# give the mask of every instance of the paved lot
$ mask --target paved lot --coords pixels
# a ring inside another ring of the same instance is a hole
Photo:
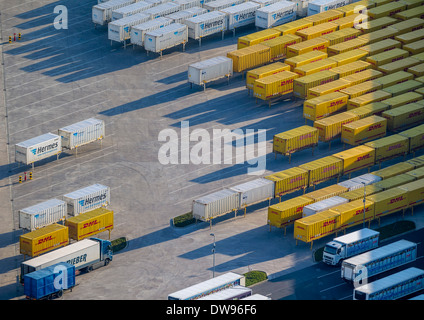
[[[266,221],[266,203],[249,209],[247,216],[228,217],[213,225],[212,230],[204,223],[179,230],[170,227],[170,219],[191,209],[192,200],[206,194],[256,178],[247,174],[248,164],[235,164],[235,151],[232,164],[193,164],[163,165],[158,162],[158,152],[163,143],[158,141],[159,131],[171,128],[179,132],[180,121],[190,120],[190,130],[205,129],[211,134],[213,129],[267,129],[267,173],[281,170],[342,150],[341,144],[333,143],[330,151],[327,145],[320,145],[313,157],[308,149],[293,156],[291,164],[271,153],[272,135],[304,124],[300,102],[281,101],[270,107],[256,104],[254,98],[248,96],[240,75],[233,78],[228,86],[225,80],[212,85],[204,92],[187,84],[186,73],[188,64],[226,53],[236,48],[236,39],[229,33],[222,42],[220,36],[202,40],[202,47],[192,40],[183,53],[180,47],[167,52],[161,60],[139,48],[124,47],[108,41],[106,27],[95,29],[91,21],[91,8],[96,2],[92,0],[84,3],[76,0],[50,1],[20,1],[4,0],[1,4],[2,59],[0,101],[0,149],[0,299],[20,299],[23,291],[16,281],[22,257],[19,253],[19,237],[18,210],[48,199],[53,198],[94,183],[101,183],[111,187],[111,207],[115,213],[115,226],[111,238],[128,237],[129,247],[117,254],[109,266],[78,277],[79,287],[62,299],[166,299],[167,294],[212,277],[211,232],[216,234],[216,274],[232,271],[242,273],[255,269],[266,271],[271,278],[313,264],[309,245],[296,246],[290,227],[285,238],[280,230],[269,231]],[[18,176],[29,170],[14,163],[14,144],[90,117],[97,117],[106,121],[106,138],[101,145],[96,143],[82,147],[77,156],[73,152],[60,155],[60,160],[51,159],[36,164],[33,180],[18,185]],[[67,6],[69,15],[68,30],[57,30],[53,27],[54,7],[59,4]],[[22,32],[22,41],[8,44],[6,39],[15,32]],[[255,31],[245,28],[237,36]]]

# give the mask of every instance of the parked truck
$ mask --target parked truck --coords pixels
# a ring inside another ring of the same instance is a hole
[[[366,228],[335,238],[326,244],[324,249],[323,258],[323,262],[329,265],[340,265],[343,260],[370,250],[377,248],[379,244],[379,232]]]
[[[29,260],[21,262],[21,282],[24,281],[25,275],[48,267],[61,262],[65,262],[75,266],[75,271],[85,271],[89,272],[99,267],[108,265],[111,260],[112,262],[113,255],[110,241],[96,238],[92,238],[88,239],[85,239]]]

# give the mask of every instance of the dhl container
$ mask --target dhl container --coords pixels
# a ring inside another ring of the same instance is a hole
[[[321,38],[316,38],[311,40],[303,41],[301,42],[287,47],[287,58],[288,58],[302,54],[312,51],[320,51],[327,52],[327,48],[329,47],[329,41],[325,39]]]
[[[254,81],[253,96],[262,100],[267,100],[277,96],[282,95],[289,93],[293,91],[293,80],[300,76],[296,73],[288,71],[282,71],[282,72],[269,76]]]
[[[327,49],[327,54],[328,52],[329,57],[333,56],[350,51],[356,49],[360,48],[364,46],[368,43],[368,41],[363,39],[355,38],[356,39],[348,40],[348,41],[329,46]]]
[[[334,21],[339,19],[343,17],[344,13],[338,10],[337,10],[331,9],[333,10],[329,10],[315,14],[309,16],[305,18],[304,19],[304,20],[312,22],[314,26],[325,23]]]
[[[312,215],[328,210],[333,207],[343,204],[348,202],[348,200],[344,198],[336,196],[329,198],[309,205],[304,207],[303,211],[303,215],[304,217]]]
[[[338,196],[348,191],[348,188],[345,187],[337,184],[334,184],[329,186],[318,190],[307,193],[303,196],[313,200],[313,202],[318,202],[336,196]]]
[[[322,60],[326,58],[327,58],[327,53],[320,51],[311,51],[306,53],[286,59],[285,62],[286,64],[290,65],[291,70],[289,71],[294,71],[296,67],[298,67],[314,62]]]
[[[400,132],[399,135],[406,137],[409,141],[409,148],[408,153],[412,153],[419,149],[424,147],[424,124],[423,124],[410,129],[406,130]]]
[[[394,134],[394,135],[368,142],[364,145],[375,149],[375,163],[385,161],[392,158],[400,156],[405,156],[409,151],[409,138],[405,137],[398,134]]]
[[[378,70],[382,72],[386,75],[389,75],[399,71],[407,71],[407,69],[416,65],[420,64],[420,61],[415,58],[411,57],[408,57],[401,60],[390,63],[388,63],[384,65],[378,66],[377,69]]]
[[[358,40],[359,39],[366,41],[369,45],[370,44],[384,40],[389,39],[394,39],[395,36],[397,31],[391,27],[387,27],[380,30],[378,30],[358,36]]]
[[[78,241],[88,237],[91,237],[95,235],[104,231],[113,229],[113,211],[105,208],[99,208],[81,214],[77,216],[69,218],[65,221],[65,225],[69,228],[69,236],[70,238]]]
[[[356,115],[361,119],[374,115],[376,115],[380,116],[382,112],[389,109],[389,106],[388,106],[382,102],[374,102],[376,103],[371,103],[360,107],[349,110],[349,112]]]
[[[281,35],[281,32],[274,29],[267,29],[252,33],[245,36],[241,37],[238,38],[237,49],[240,49],[258,44],[264,41],[266,41],[277,37]]]
[[[416,77],[421,77],[421,79],[420,80],[416,79],[414,80],[421,82],[423,82],[424,78],[424,63],[421,63],[421,64],[411,67],[407,69],[407,72],[412,74]]]
[[[297,97],[304,99],[307,97],[307,89],[324,84],[338,79],[339,75],[333,72],[332,73],[333,69],[320,72],[297,78],[294,81],[293,87],[294,95]]]
[[[371,1],[365,0],[361,0],[363,1],[359,1],[337,8],[337,11],[343,12],[344,16],[348,16],[356,14],[365,14],[364,8],[369,9],[375,7],[375,3]]]
[[[330,93],[337,92],[350,86],[350,82],[346,80],[341,78],[342,79],[335,80],[331,82],[315,87],[308,89],[307,94],[307,98],[310,99],[321,96],[326,95]]]
[[[389,63],[403,59],[409,56],[409,52],[406,50],[405,50],[397,48],[391,50],[367,57],[365,61],[370,63],[375,67]],[[362,49],[357,49],[360,50]]]
[[[371,56],[391,50],[396,48],[400,49],[402,45],[403,44],[399,41],[390,38],[379,41],[371,43],[361,47],[359,48],[367,52],[367,56]]]
[[[364,193],[364,188],[360,188],[350,191],[349,191],[340,195],[340,197],[344,197],[350,201],[352,201],[360,199],[363,201]],[[365,194],[366,196],[371,195],[375,193],[383,191],[383,189],[374,185],[375,184],[373,184],[365,186]]]
[[[366,54],[365,52],[359,49],[355,49],[336,55],[332,56],[327,59],[337,62],[337,66],[345,65],[346,64],[359,60],[365,60]]]
[[[328,70],[338,65],[337,64],[337,63],[327,58],[322,60],[318,61],[305,65],[295,68],[294,72],[300,75],[300,76],[304,76],[323,71]]]
[[[360,23],[355,26],[355,27],[359,29],[364,33],[371,33],[375,31],[378,31],[398,22],[400,21],[392,17],[383,17],[381,18],[375,19]]]
[[[354,39],[356,39],[361,33],[360,31],[354,28],[347,28],[339,30],[338,30],[328,34],[324,35],[321,37],[330,41],[330,46],[332,46],[336,44],[345,42]]]
[[[385,190],[366,197],[366,200],[370,200],[370,201],[374,202],[374,217],[377,218],[402,210],[406,208],[408,203],[407,198],[407,191],[397,188],[393,188],[391,189]]]
[[[350,86],[346,88],[341,90],[342,93],[349,95],[349,99],[351,99],[370,93],[374,92],[382,88],[382,85],[378,83],[373,80],[369,80],[355,85],[350,85]],[[347,80],[346,78],[342,78],[342,79]]]
[[[331,115],[336,112],[346,109],[348,98],[348,96],[342,93],[338,92],[335,92],[327,94],[314,98],[306,100],[303,105],[303,117],[310,120],[315,121],[326,117]]]
[[[233,72],[242,72],[246,70],[261,66],[269,62],[270,60],[270,48],[266,46],[259,44],[254,45],[237,50],[227,53],[227,57],[233,59]]]
[[[369,81],[374,80],[384,75],[383,74],[383,73],[379,71],[372,69],[367,69],[360,72],[355,73],[347,76],[342,77],[343,80],[349,81],[351,86],[355,86]]]
[[[290,34],[285,35],[281,36],[262,42],[261,43],[261,44],[269,47],[271,51],[271,61],[273,61],[285,57],[287,53],[287,47],[294,44],[301,42],[301,38],[298,36]]]
[[[302,241],[308,243],[326,236],[335,233],[339,228],[339,214],[333,211],[328,210],[313,215],[296,220],[294,224],[294,239]]]
[[[387,121],[385,118],[378,116],[371,116],[346,124],[342,126],[341,139],[342,142],[354,146],[364,143],[368,141],[380,138],[386,136],[387,126]]]
[[[422,167],[407,172],[404,174],[410,175],[416,179],[414,180],[424,179],[424,168]],[[423,180],[420,181],[423,182],[424,182]],[[423,186],[424,188],[424,183]]]
[[[300,165],[299,164],[299,168],[306,170],[308,173],[308,186],[313,186],[320,183],[334,178],[338,178],[342,173],[342,169],[343,161],[339,159],[332,156],[328,156],[323,158],[319,159]]]
[[[301,37],[304,41],[320,37],[320,36],[328,34],[333,32],[337,30],[338,26],[335,24],[330,22],[326,22],[326,23],[319,24],[308,28],[297,31],[295,34]]]
[[[336,67],[333,68],[329,70],[330,72],[337,73],[339,78],[343,78],[350,75],[362,72],[362,71],[370,69],[371,65],[370,63],[360,60],[353,62]]]
[[[280,62],[278,62],[267,65],[251,70],[249,70],[246,74],[246,87],[249,89],[253,89],[255,80],[284,71],[288,71],[290,70],[290,66],[284,63]]]
[[[409,160],[403,163],[406,163],[412,166],[413,169],[420,168],[424,166],[424,156],[421,156],[413,158]]]
[[[273,152],[282,154],[287,155],[301,149],[314,146],[318,144],[318,130],[313,127],[305,125],[306,126],[301,126],[294,129],[290,130],[274,135],[273,140]]]
[[[414,177],[405,173],[395,176],[391,177],[387,179],[382,180],[374,184],[376,185],[376,186],[381,188],[384,190],[388,190],[413,181],[417,179]]]
[[[278,197],[288,193],[290,193],[303,188],[306,188],[308,184],[308,171],[298,167],[294,167],[283,171],[264,177],[269,180],[274,181],[275,185],[275,196]]]
[[[424,39],[422,40],[418,40],[418,41],[403,45],[403,49],[407,50],[411,55],[419,54],[420,53],[424,52]]]
[[[388,75],[386,75],[375,80],[375,82],[379,83],[381,84],[383,89],[406,81],[411,80],[413,79],[413,75],[407,72],[403,71],[399,71]]]
[[[382,90],[377,90],[377,91],[370,93],[351,99],[348,100],[347,110],[349,111],[349,110],[363,106],[371,103],[378,102],[382,101],[392,96],[391,94]]]
[[[423,28],[415,31],[402,34],[398,35],[395,36],[395,40],[399,41],[404,45],[408,44],[424,39],[424,30]]]
[[[420,18],[412,18],[405,21],[403,21],[399,22],[392,25],[390,27],[397,30],[397,35],[405,34],[406,33],[413,32],[424,28],[424,20]]]
[[[358,22],[357,15],[348,15],[350,16],[346,16],[333,21],[331,22],[338,26],[338,30],[341,30],[347,28],[353,28],[355,25],[356,24],[362,20],[359,20]]]
[[[421,62],[421,63],[424,62],[424,52],[422,53],[416,54],[411,56],[411,58],[412,58]]]
[[[313,24],[311,21],[304,19],[301,19],[286,23],[282,25],[273,27],[274,30],[281,32],[281,35],[291,34],[294,35],[297,31],[313,26]]]
[[[413,90],[417,93],[424,95],[424,87],[420,87],[422,88],[419,88],[415,90]]]
[[[342,230],[346,228],[354,226],[374,219],[374,203],[369,200],[365,200],[365,205],[362,199],[354,200],[344,204],[331,208],[329,210],[339,214],[339,229]],[[365,215],[364,212],[364,206],[365,208]]]
[[[343,175],[349,174],[355,171],[370,167],[374,165],[375,159],[375,149],[365,146],[358,146],[332,155],[335,157],[343,160]]]
[[[423,83],[424,83],[424,76],[419,76],[421,77],[416,77],[415,80],[420,82]]]
[[[391,0],[371,0],[375,5],[376,6],[380,6],[391,2]]]
[[[382,117],[385,117],[388,121],[388,129],[392,131],[403,129],[411,126],[415,124],[420,124],[424,119],[424,106],[417,103],[412,103],[393,109],[387,110],[382,113]]]
[[[407,207],[414,207],[414,206],[422,204],[424,200],[424,182],[421,178],[421,180],[414,181],[397,187],[397,188],[407,192]]]
[[[314,202],[312,199],[303,196],[299,196],[268,207],[268,224],[275,227],[280,228],[284,227],[292,223],[296,220],[302,218],[303,214],[303,207],[310,204]]]
[[[319,130],[319,141],[327,142],[337,138],[341,135],[341,131],[342,125],[358,120],[358,116],[354,114],[347,112],[342,113],[333,115],[329,117],[318,120],[314,122],[314,126]]]
[[[409,80],[402,82],[383,89],[381,90],[391,93],[393,97],[399,95],[412,91],[419,88],[423,86],[423,83],[413,80]]]
[[[367,11],[367,15],[372,19],[376,19],[384,17],[389,17],[393,16],[397,13],[406,10],[406,4],[400,1],[396,2],[392,2],[372,8],[371,8]]]
[[[408,92],[403,94],[381,101],[383,102],[380,102],[388,106],[388,109],[391,109],[396,108],[402,106],[406,104],[417,102],[423,99],[423,96],[415,92]]]
[[[424,5],[424,0],[400,0],[407,5],[407,9],[416,8],[421,6]]]
[[[397,13],[396,13],[394,17],[400,20],[406,20],[411,19],[416,17],[419,18],[424,18],[424,6],[420,6],[415,8],[410,9]]]
[[[68,227],[58,224],[52,224],[28,233],[21,235],[19,240],[20,244],[20,253],[31,257],[35,257],[39,255],[64,246],[68,245],[69,241]]]
[[[407,172],[412,170],[416,167],[414,165],[407,162],[401,162],[390,166],[373,172],[371,173],[380,177],[384,180]]]

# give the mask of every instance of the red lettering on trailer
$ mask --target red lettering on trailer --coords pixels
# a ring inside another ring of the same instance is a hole
[[[339,101],[332,102],[330,105],[330,107],[336,106],[343,103],[343,100],[337,100]]]
[[[403,196],[399,196],[401,197],[397,197],[390,200],[390,204],[396,203],[396,202],[404,200]]]
[[[421,111],[417,111],[412,113],[410,114],[409,114],[408,118],[410,118],[421,115]]]
[[[380,122],[379,124],[373,125],[368,128],[368,131],[371,131],[382,127],[382,125]]]
[[[38,245],[39,245],[48,241],[53,240],[53,238],[51,234],[50,236],[48,236],[44,238],[38,240]]]
[[[323,227],[330,226],[328,225],[335,224],[336,223],[336,219],[332,219],[334,220],[331,220],[324,222]]]
[[[357,160],[358,162],[364,160],[368,159],[369,157],[370,159],[370,154],[366,154],[366,155],[358,157]]]
[[[84,224],[83,228],[85,228],[90,227],[94,225],[99,224],[99,221],[95,220]]]
[[[290,184],[291,183],[303,180],[303,177],[301,176],[294,178],[290,180]]]
[[[404,145],[400,144],[395,144],[397,145],[390,146],[388,149],[388,151],[393,150],[399,148],[400,148]]]

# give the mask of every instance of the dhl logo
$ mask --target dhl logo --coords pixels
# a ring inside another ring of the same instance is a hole
[[[323,227],[330,226],[328,225],[335,224],[336,223],[336,219],[332,219],[332,220],[327,221],[323,223]]]
[[[295,41],[291,42],[290,42],[284,45],[284,47],[288,47],[289,46],[298,43]]]
[[[333,30],[329,30],[331,31],[327,31],[320,34],[322,35],[325,35],[333,32]]]
[[[382,126],[382,125],[380,122],[379,124],[371,125],[372,126],[368,127],[368,131],[370,131],[381,128]]]
[[[343,100],[339,100],[337,101],[331,102],[330,107],[336,106],[342,104],[343,104],[344,101]]]
[[[38,240],[38,245],[45,243],[45,242],[53,240],[53,236],[51,235],[49,236],[48,236],[44,238]]]
[[[300,176],[295,178],[294,178],[290,180],[290,183],[293,183],[299,181],[304,180],[303,177],[304,176]]]
[[[95,220],[84,224],[83,227],[83,228],[87,228],[100,223],[99,222],[98,220],[97,220]]]
[[[357,160],[358,162],[364,160],[368,159],[369,157],[370,159],[370,154],[366,154],[366,155],[358,157]]]
[[[390,200],[390,204],[391,204],[404,200],[404,197],[402,196],[398,197],[397,197]]]
[[[305,230],[303,227],[297,226],[298,229]]]
[[[334,80],[330,79],[327,79],[329,80],[324,80],[320,82],[320,85],[325,84]]]
[[[321,46],[314,47],[313,50],[322,50],[326,48],[325,45],[319,45]]]
[[[334,165],[323,169],[323,173],[327,173],[326,172],[335,170],[338,168]]]
[[[288,79],[290,80],[285,80],[280,83],[280,87],[281,86],[288,84],[293,83],[293,79]]]
[[[346,41],[351,40],[356,38],[356,35],[354,35],[352,36],[347,37],[343,40]]]
[[[417,116],[421,115],[421,111],[417,111],[415,112],[414,112],[410,114],[409,114],[408,118],[416,117]]]
[[[299,206],[301,207],[296,208],[296,213],[301,212],[303,212],[303,206]]]
[[[299,137],[299,140],[302,140],[307,139],[313,137],[313,134],[312,133],[308,133],[310,134],[303,135]]]
[[[357,210],[354,215],[358,215],[363,213],[364,211],[363,209],[359,209],[361,210]],[[365,209],[365,212],[367,212],[371,209],[368,207]]]
[[[388,152],[389,151],[400,148],[404,145],[401,144],[397,144],[395,145],[391,146],[388,148]]]

